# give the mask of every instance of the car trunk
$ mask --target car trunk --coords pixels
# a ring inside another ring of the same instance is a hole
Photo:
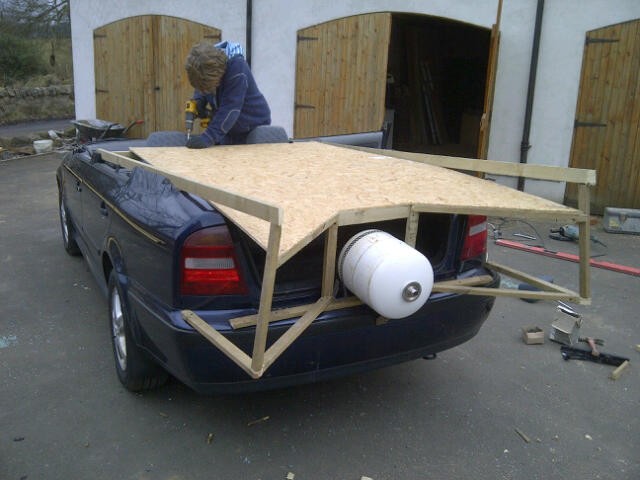
[[[435,280],[439,281],[454,278],[460,263],[456,261],[463,239],[462,235],[466,217],[444,214],[424,213],[420,214],[415,248],[427,258],[433,267]],[[316,238],[277,270],[274,297],[274,304],[280,306],[290,305],[302,302],[308,302],[319,297],[322,280],[325,233]],[[388,221],[345,226],[339,227],[337,248],[339,252],[351,237],[364,230],[375,229],[384,231],[402,240],[405,236],[406,218]],[[263,276],[266,252],[243,234],[244,240],[242,244],[250,273],[259,287]],[[347,295],[346,288],[338,280],[335,293],[338,298]]]

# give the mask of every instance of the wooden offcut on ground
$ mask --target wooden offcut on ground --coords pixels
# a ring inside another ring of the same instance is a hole
[[[266,250],[266,256],[259,311],[254,318],[243,318],[239,326],[256,325],[253,355],[248,356],[191,311],[182,312],[185,320],[252,376],[257,379],[278,357],[323,311],[352,305],[356,300],[333,299],[338,226],[406,218],[405,242],[414,246],[419,213],[475,214],[502,217],[515,217],[577,224],[580,232],[580,293],[541,280],[503,265],[487,264],[493,269],[538,287],[542,291],[521,291],[477,287],[482,281],[436,283],[433,290],[480,295],[498,295],[589,303],[589,187],[595,184],[595,171],[534,166],[382,150],[353,149],[314,142],[228,146],[199,150],[176,147],[133,148],[130,152],[117,153],[101,151],[103,159],[127,167],[142,167],[164,175],[178,188],[191,192],[209,200],[226,216]],[[271,311],[276,269],[326,230],[322,296],[315,304],[282,311]],[[574,209],[473,176],[452,169],[579,183],[581,209]],[[269,321],[300,317],[281,338],[266,351],[266,338]]]

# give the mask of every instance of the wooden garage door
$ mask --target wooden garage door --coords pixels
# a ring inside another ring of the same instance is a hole
[[[592,196],[592,211],[599,214],[608,206],[615,207],[640,208],[640,109],[640,76],[640,19],[588,32],[586,37],[570,164],[570,167],[596,169],[598,177]],[[572,184],[566,188],[565,202],[570,205],[577,205],[577,190]]]
[[[298,138],[363,132],[380,130],[384,121],[386,76],[391,24],[391,13],[376,13],[343,18],[297,31],[296,83],[294,126],[294,137]]]
[[[193,44],[205,40],[216,42],[221,38],[220,30],[204,25],[173,17],[147,15],[124,19],[94,30],[94,50],[96,97],[96,114],[98,118],[125,124],[141,118],[145,124],[132,130],[132,135],[144,137],[155,130],[184,130],[184,103],[192,96],[193,90],[189,84],[184,67],[185,59]]]
[[[490,39],[489,53],[487,65],[487,71],[485,85],[485,93],[483,109],[480,125],[478,139],[477,158],[482,159],[487,159],[488,154],[490,131],[492,117],[493,103],[495,92],[495,87],[500,41],[500,25],[502,9],[502,0],[499,0],[497,9],[496,22],[492,27]]]

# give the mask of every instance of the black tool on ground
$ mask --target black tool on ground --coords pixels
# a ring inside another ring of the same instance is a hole
[[[600,352],[596,355],[592,353],[592,350],[585,349],[563,345],[561,348],[561,353],[564,360],[576,359],[590,361],[603,364],[615,366],[619,366],[624,362],[630,360],[627,358],[618,356],[611,354]]]
[[[550,238],[557,240],[564,241],[575,241],[579,239],[579,231],[577,226],[571,225],[566,225],[559,227],[550,229]]]
[[[550,229],[549,237],[555,240],[564,241],[579,241],[579,228],[575,225],[565,225],[560,227]],[[592,242],[599,244],[605,247],[607,246],[591,234],[590,238]]]

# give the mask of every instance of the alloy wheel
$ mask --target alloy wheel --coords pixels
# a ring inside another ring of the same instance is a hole
[[[113,288],[111,295],[111,314],[112,338],[116,359],[120,368],[123,372],[126,371],[127,365],[127,349],[126,344],[125,321],[120,296],[117,288]]]

